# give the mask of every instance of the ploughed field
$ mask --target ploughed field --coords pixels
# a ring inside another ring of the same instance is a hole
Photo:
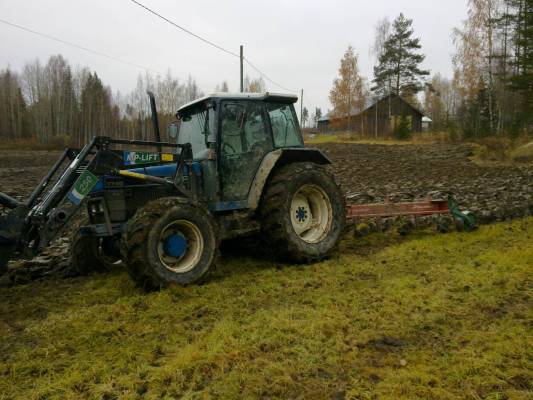
[[[533,213],[533,164],[495,165],[480,166],[470,161],[473,149],[468,145],[436,144],[410,145],[385,145],[341,143],[311,145],[323,151],[333,162],[331,169],[338,178],[346,194],[356,194],[352,201],[363,202],[374,202],[382,201],[385,195],[391,195],[393,201],[407,201],[426,196],[433,192],[452,192],[462,207],[475,212],[482,223],[490,222],[525,216]],[[26,198],[58,157],[59,152],[2,150],[0,154],[0,190],[20,199]]]
[[[407,201],[425,197],[429,194],[442,195],[448,192],[452,193],[462,208],[474,211],[479,222],[486,223],[531,215],[533,211],[533,165],[492,165],[480,166],[469,160],[473,153],[471,145],[434,144],[428,145],[377,145],[332,143],[317,145],[334,163],[332,169],[338,178],[345,192],[354,195],[351,201],[367,203],[383,201],[384,196],[391,196],[392,201]]]
[[[480,166],[471,161],[472,147],[468,145],[436,144],[410,145],[386,145],[343,143],[312,144],[321,150],[333,161],[331,169],[339,180],[345,193],[351,197],[349,201],[361,203],[381,202],[388,195],[392,201],[406,201],[425,197],[430,194],[441,196],[448,192],[452,192],[462,208],[474,211],[480,224],[522,217],[533,214],[533,164],[495,165]],[[3,150],[0,154],[0,190],[21,200],[26,198],[59,156],[60,152]],[[0,284],[8,285],[25,282],[46,275],[69,276],[67,257],[68,237],[57,239],[45,254],[31,261],[18,261],[11,264],[12,273],[9,278],[0,279]]]

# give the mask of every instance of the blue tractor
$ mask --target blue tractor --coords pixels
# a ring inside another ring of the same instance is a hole
[[[169,143],[160,140],[155,101],[150,93],[156,141],[128,140],[97,136],[81,150],[67,149],[26,201],[22,202],[0,192],[0,204],[12,210],[0,219],[0,272],[6,270],[8,261],[15,258],[31,258],[43,250],[66,226],[80,225],[71,239],[71,259],[73,267],[80,273],[101,269],[121,260],[134,280],[145,289],[159,288],[173,283],[188,284],[204,279],[214,263],[222,240],[259,233],[277,256],[293,262],[311,262],[323,259],[336,247],[345,224],[345,202],[338,185],[325,167],[330,161],[320,150],[305,148],[294,107],[298,97],[278,94],[216,93],[186,104],[177,111],[177,121],[168,126]]]

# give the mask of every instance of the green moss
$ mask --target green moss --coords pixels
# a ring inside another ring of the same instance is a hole
[[[347,235],[333,259],[312,265],[290,265],[245,257],[223,259],[210,282],[201,286],[175,287],[148,295],[135,288],[123,270],[82,278],[39,282],[0,291],[0,399],[260,398],[443,399],[531,399],[533,347],[530,333],[533,315],[531,297],[533,254],[533,218],[509,222],[484,227],[473,233],[432,234],[418,231],[404,238],[396,234],[373,234],[357,239]]]

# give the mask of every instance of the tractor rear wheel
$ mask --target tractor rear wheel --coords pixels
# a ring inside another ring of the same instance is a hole
[[[205,276],[214,263],[218,250],[218,239],[216,223],[208,211],[198,205],[192,204],[185,199],[173,197],[168,197],[153,201],[138,209],[134,216],[128,221],[121,245],[122,257],[131,276],[137,284],[147,290],[159,289],[170,284],[180,284],[184,285],[198,281]]]
[[[267,241],[274,247],[279,255],[291,261],[298,262],[312,262],[320,260],[329,255],[338,243],[345,226],[345,201],[340,189],[333,176],[322,167],[313,163],[294,163],[283,167],[274,172],[263,195],[260,211],[262,224],[262,232]]]

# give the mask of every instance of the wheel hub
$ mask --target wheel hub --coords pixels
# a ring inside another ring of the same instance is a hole
[[[174,234],[165,239],[164,245],[164,250],[167,255],[174,257],[181,257],[186,253],[187,249],[187,239],[183,236],[179,234]]]
[[[204,246],[204,240],[198,227],[191,221],[180,219],[172,222],[167,225],[161,230],[160,235],[157,253],[162,264],[171,271],[178,273],[186,273],[194,268],[201,258]]]
[[[324,238],[330,230],[332,221],[332,210],[330,201],[324,190],[317,186],[313,185],[305,185],[298,190],[293,197],[291,204],[290,216],[292,225],[295,232],[301,239],[308,243],[314,243],[318,242]]]
[[[299,222],[303,223],[308,217],[308,209],[303,206],[299,206],[296,211],[296,217]]]

